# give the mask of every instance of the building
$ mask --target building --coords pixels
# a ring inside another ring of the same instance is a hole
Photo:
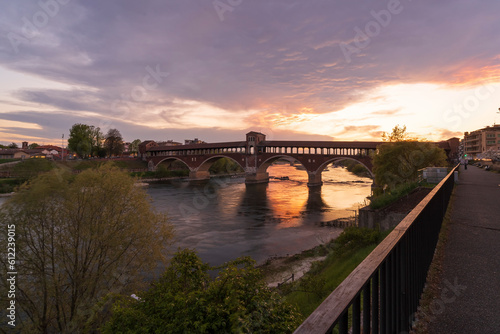
[[[177,146],[182,145],[182,143],[171,140],[166,140],[168,141],[163,141],[157,142],[157,145],[160,146]]]
[[[148,140],[141,142],[138,147],[139,154],[141,158],[145,159],[146,155],[146,153],[150,148],[158,146],[156,142],[152,140]]]
[[[464,157],[474,159],[491,158],[492,155],[498,154],[500,151],[500,125],[487,126],[487,127],[470,132],[464,132]]]
[[[451,163],[458,163],[460,158],[460,139],[455,137],[454,137],[444,141],[439,142],[438,141],[437,146],[445,150],[447,156],[447,160]]]
[[[206,143],[205,141],[201,140],[197,139],[199,138],[194,138],[193,140],[190,139],[186,139],[184,145],[203,144]]]
[[[25,159],[30,157],[30,154],[24,150],[20,149],[0,149],[0,159]]]

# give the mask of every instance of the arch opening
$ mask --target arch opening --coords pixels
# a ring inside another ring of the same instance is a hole
[[[174,157],[169,157],[162,160],[156,164],[155,169],[157,175],[155,176],[160,177],[185,176],[189,176],[190,169],[188,165],[182,160],[178,158]]]
[[[204,160],[196,170],[199,172],[208,172],[212,175],[235,174],[244,172],[244,168],[241,163],[234,159],[230,157],[222,155],[217,155]]]
[[[337,157],[330,159],[323,163],[316,171],[316,173],[322,173],[327,167],[329,165],[333,163],[337,163],[345,160],[350,161],[352,161],[356,163],[356,165],[361,165],[364,170],[365,170],[367,175],[363,175],[363,170],[358,167],[352,167],[355,169],[350,171],[359,176],[365,176],[374,179],[374,175],[372,171],[370,169],[364,162],[354,158],[348,157]],[[347,164],[348,167],[351,164]]]

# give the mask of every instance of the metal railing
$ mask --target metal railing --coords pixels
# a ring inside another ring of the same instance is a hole
[[[323,302],[299,327],[294,334],[311,333],[331,333],[335,328],[340,333],[392,333],[409,332],[425,285],[428,270],[433,258],[442,223],[454,185],[453,173],[459,167],[456,166],[403,220]]]

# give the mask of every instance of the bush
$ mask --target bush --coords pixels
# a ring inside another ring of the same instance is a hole
[[[1,179],[0,182],[0,193],[7,193],[14,192],[16,188],[17,187],[21,185],[24,181],[19,179],[10,178],[8,179]]]
[[[381,240],[381,232],[378,230],[366,228],[361,228],[353,226],[344,229],[344,230],[335,241],[334,246],[334,253],[341,254],[351,250],[364,247],[370,245],[374,244],[378,244]]]
[[[385,193],[374,196],[370,198],[370,207],[373,209],[378,209],[386,206],[409,194],[419,186],[418,182],[409,183],[401,184],[395,187],[391,190],[389,190]],[[380,192],[381,190],[377,191]]]
[[[157,281],[153,282],[148,290],[138,293],[139,301],[128,297],[114,304],[112,318],[103,328],[103,333],[138,333],[291,333],[300,322],[298,315],[293,307],[283,302],[277,293],[273,292],[262,283],[260,271],[255,268],[255,262],[248,257],[236,259],[218,268],[212,268],[201,260],[193,250],[182,250],[177,252],[163,275]],[[219,275],[212,280],[208,273],[209,269],[220,269]]]
[[[15,226],[17,270],[16,292],[16,328],[19,332],[60,333],[78,333],[91,314],[92,306],[105,295],[111,292],[129,294],[143,285],[145,273],[152,272],[164,258],[164,253],[172,235],[171,228],[164,215],[155,212],[144,189],[135,186],[132,178],[110,165],[105,165],[96,170],[86,170],[76,176],[56,170],[42,174],[26,183],[0,207],[0,227]],[[11,265],[5,255],[0,260],[0,270],[5,274]],[[7,233],[0,233],[0,249],[7,249],[8,240]],[[3,292],[9,288],[7,280],[0,280],[0,286]],[[6,294],[0,297],[2,304],[6,301]],[[5,308],[0,315],[5,318]],[[5,326],[0,325],[0,333]]]

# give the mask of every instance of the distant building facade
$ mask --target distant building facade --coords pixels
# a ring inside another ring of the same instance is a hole
[[[30,157],[30,155],[26,150],[20,149],[0,149],[0,159],[25,159]]]
[[[197,139],[199,138],[194,138],[193,140],[190,139],[186,139],[184,145],[203,144],[206,143],[205,141],[201,140]]]
[[[494,125],[490,126],[470,132],[464,132],[464,156],[467,155],[467,158],[473,158],[471,159],[482,158],[488,158],[490,155],[500,151],[500,125]]]

